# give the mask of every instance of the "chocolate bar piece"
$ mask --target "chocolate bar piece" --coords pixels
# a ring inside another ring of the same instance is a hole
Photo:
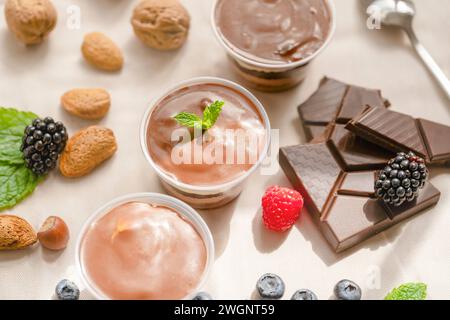
[[[366,111],[349,122],[345,127],[350,131],[372,143],[394,152],[407,152],[412,151],[423,158],[429,163],[433,163],[450,160],[450,127],[445,125],[422,119],[415,119],[408,115],[383,108],[373,107],[366,107]]]
[[[366,105],[370,105],[382,107],[389,107],[391,103],[382,97],[380,90],[376,90],[368,89],[353,85],[350,85],[335,79],[324,77],[321,81],[318,89],[303,103],[298,108],[299,114],[305,128],[306,133],[309,139],[313,139],[316,133],[320,132],[317,128],[322,127],[324,128],[331,123],[336,123],[345,124],[352,119],[364,111]],[[315,127],[309,131],[309,126]]]
[[[395,155],[393,153],[359,138],[345,128],[344,124],[364,111],[368,103],[386,108],[390,105],[381,95],[379,90],[366,89],[358,86],[351,85],[329,78],[323,78],[317,91],[298,108],[299,113],[304,127],[305,134],[310,141],[315,142],[327,141],[330,147],[337,156],[340,164],[344,166],[346,171],[359,170],[363,169],[368,170],[382,168],[387,161]]]
[[[384,167],[388,161],[394,157],[393,153],[370,143],[345,129],[344,125],[335,125],[331,127],[331,131],[327,139],[327,143],[330,148],[345,171],[366,170],[380,169]]]
[[[397,208],[391,208],[382,201],[374,198],[374,180],[376,172],[372,170],[367,170],[355,172],[346,172],[336,160],[335,155],[327,143],[311,144],[280,148],[279,161],[282,168],[294,187],[304,195],[306,206],[334,251],[339,252],[351,247],[399,222],[404,219],[421,212],[425,209],[436,204],[440,197],[440,193],[431,183],[427,183],[425,187],[421,192],[415,202],[409,203]]]

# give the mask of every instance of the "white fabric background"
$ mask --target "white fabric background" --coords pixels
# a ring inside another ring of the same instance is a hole
[[[156,176],[144,159],[139,144],[138,127],[143,113],[152,99],[174,83],[195,76],[210,75],[233,79],[225,54],[214,38],[210,25],[211,0],[183,0],[192,16],[191,32],[187,43],[181,50],[173,52],[158,52],[145,47],[135,37],[129,22],[132,10],[137,1],[117,0],[54,0],[59,14],[58,24],[48,41],[38,47],[26,48],[16,41],[7,30],[3,13],[0,17],[0,104],[34,111],[42,116],[49,115],[64,121],[71,133],[94,123],[77,119],[63,112],[59,105],[60,96],[67,90],[76,87],[103,87],[111,92],[112,107],[107,117],[99,123],[114,130],[120,147],[113,158],[87,177],[74,180],[65,179],[56,172],[37,188],[33,195],[11,210],[5,212],[23,216],[37,228],[48,215],[59,215],[65,219],[71,230],[71,240],[67,249],[58,253],[43,250],[39,245],[24,251],[0,252],[0,299],[52,299],[55,284],[63,277],[73,278],[75,240],[84,220],[97,208],[114,197],[134,192],[162,191]],[[373,238],[357,247],[339,255],[333,253],[306,213],[288,234],[280,235],[267,232],[261,227],[259,200],[266,187],[273,184],[290,185],[281,170],[274,176],[261,176],[256,173],[239,199],[222,209],[200,212],[211,228],[216,242],[217,255],[214,269],[206,288],[215,298],[230,299],[252,298],[255,282],[263,272],[278,273],[287,283],[286,299],[298,288],[311,288],[322,299],[328,299],[336,282],[343,278],[351,278],[362,286],[364,299],[380,299],[392,288],[404,282],[423,281],[429,285],[429,299],[450,298],[450,183],[450,169],[433,169],[431,180],[442,192],[442,198],[438,206]],[[330,46],[314,63],[308,79],[301,87],[279,94],[255,93],[267,109],[273,128],[281,128],[281,146],[305,142],[295,107],[313,92],[322,76],[327,75],[356,84],[381,89],[397,110],[450,125],[450,105],[414,54],[405,36],[399,31],[368,31],[357,0],[336,0],[338,18],[336,35]],[[415,25],[419,37],[446,73],[450,77],[450,45],[448,40],[450,4],[448,0],[416,0],[418,14]],[[124,69],[118,74],[102,73],[91,68],[81,59],[80,46],[84,34],[91,31],[101,31],[111,36],[122,49],[126,60]],[[81,8],[81,30],[71,30],[66,27],[68,7],[73,4]],[[4,0],[0,0],[2,13]],[[374,273],[376,281],[371,283]]]

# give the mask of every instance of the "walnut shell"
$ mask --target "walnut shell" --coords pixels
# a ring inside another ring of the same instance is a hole
[[[61,155],[59,168],[62,174],[67,177],[74,178],[83,176],[89,173],[103,162],[111,157],[117,151],[117,144],[112,130],[99,126],[92,126],[78,132],[69,139],[65,148],[65,149]]]
[[[11,250],[22,249],[32,245],[37,242],[37,236],[31,225],[27,221],[20,217],[11,215],[0,215],[0,250]]]
[[[91,65],[99,69],[106,71],[117,71],[121,69],[124,63],[124,59],[121,51],[119,47],[107,36],[102,33],[98,32],[91,32],[93,33],[86,34],[83,41],[81,49],[84,57]]]
[[[48,0],[7,0],[5,4],[5,15],[7,24],[11,32],[22,42],[28,45],[38,44],[42,42],[45,38],[54,28],[57,21],[57,13],[52,3]]]
[[[66,111],[80,118],[90,120],[94,120],[103,118],[109,110],[111,103],[110,95],[106,90],[98,88],[81,88],[79,89],[74,89],[67,92],[61,97],[61,104]]]
[[[182,4],[177,0],[143,0],[135,7],[131,21],[135,34],[143,43],[152,48],[163,50],[171,50],[176,49],[182,46],[187,38],[190,25],[190,17],[188,12]]]

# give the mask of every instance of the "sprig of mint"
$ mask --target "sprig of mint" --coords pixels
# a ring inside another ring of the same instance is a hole
[[[406,283],[392,290],[383,300],[425,300],[427,296],[427,285],[423,283]]]
[[[203,130],[207,130],[211,128],[216,122],[222,110],[224,103],[223,101],[215,101],[206,107],[203,113],[203,117],[201,118],[197,115],[192,113],[184,112],[178,113],[174,118],[180,125],[191,128],[200,128]]]
[[[25,127],[33,121],[38,116],[31,112],[25,112],[10,108],[0,107],[0,210],[12,207],[30,194],[43,179],[36,176],[25,164],[20,148]]]

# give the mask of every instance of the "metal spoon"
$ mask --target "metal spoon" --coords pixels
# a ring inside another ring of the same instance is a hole
[[[419,41],[413,29],[412,23],[416,12],[414,4],[409,0],[374,0],[376,1],[363,0],[367,5],[367,14],[373,17],[379,18],[382,25],[389,26],[400,27],[407,33],[413,46],[417,53],[446,94],[448,99],[450,100],[450,82],[446,76],[425,48]]]

